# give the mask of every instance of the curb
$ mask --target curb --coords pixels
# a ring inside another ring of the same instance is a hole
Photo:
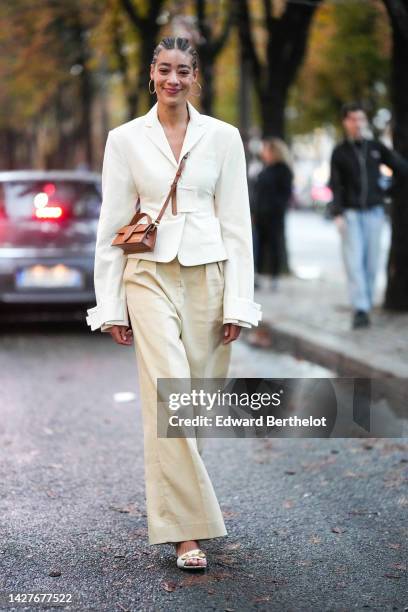
[[[306,330],[304,326],[293,321],[276,324],[266,321],[261,326],[264,333],[269,336],[269,346],[259,347],[249,340],[250,332],[245,333],[245,341],[254,348],[261,348],[278,352],[288,353],[297,358],[304,359],[331,370],[341,377],[372,378],[379,379],[378,385],[387,398],[393,405],[397,414],[403,418],[407,418],[408,392],[408,368],[401,365],[401,363],[381,354],[371,356],[370,362],[363,359],[351,342],[343,341],[343,347],[339,349],[339,338],[330,334],[320,331],[318,337],[311,331]]]

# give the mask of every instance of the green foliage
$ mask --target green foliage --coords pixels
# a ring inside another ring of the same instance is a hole
[[[47,128],[47,143],[53,147],[49,134],[59,130],[76,138],[75,127],[81,120],[80,73],[76,69],[82,60],[90,74],[94,96],[99,96],[98,83],[108,93],[110,118],[115,124],[126,118],[126,100],[139,84],[138,80],[141,58],[141,38],[125,14],[121,0],[71,0],[67,2],[43,2],[36,5],[30,0],[15,0],[0,4],[0,102],[1,108],[0,129],[10,129],[21,135],[37,133],[43,125]],[[341,104],[351,99],[364,100],[371,111],[388,104],[390,37],[388,18],[381,0],[348,0],[344,2],[325,1],[316,14],[312,28],[307,58],[290,93],[288,126],[290,134],[308,131],[317,125],[336,122]],[[214,115],[236,125],[238,121],[239,58],[237,30],[233,30],[215,65],[215,94]],[[257,0],[250,0],[255,45],[262,59],[265,49],[265,36],[263,4]],[[170,20],[176,15],[195,15],[196,6],[194,0],[168,0],[165,5],[168,22],[163,24],[162,35],[171,34]],[[219,32],[227,6],[226,0],[209,0],[206,4],[206,22],[211,31]],[[145,16],[149,6],[148,0],[132,0],[141,16]],[[143,112],[150,99],[147,95],[138,109]],[[255,120],[259,120],[259,109],[253,104]],[[191,98],[199,106],[200,98]],[[205,86],[202,73],[199,80]]]
[[[340,106],[345,102],[356,100],[365,104],[369,114],[374,114],[378,107],[389,104],[388,92],[389,90],[390,34],[387,16],[382,3],[376,0],[350,0],[340,3],[325,2],[318,11],[311,32],[308,55],[290,95],[289,106],[295,109],[294,119],[289,122],[290,133],[305,132],[324,123],[338,123]]]
[[[45,3],[41,5],[35,5],[28,0],[13,0],[15,2],[1,5],[0,12],[1,27],[0,32],[0,77],[2,84],[0,92],[0,103],[3,109],[8,109],[8,113],[2,113],[0,119],[0,127],[19,129],[25,124],[43,119],[56,102],[60,103],[62,91],[74,101],[76,96],[77,77],[72,69],[82,60],[87,63],[87,68],[93,70],[87,42],[85,38],[86,32],[90,30],[101,5],[94,0],[82,0],[80,7],[75,0],[69,3]],[[71,101],[71,107],[76,106]]]

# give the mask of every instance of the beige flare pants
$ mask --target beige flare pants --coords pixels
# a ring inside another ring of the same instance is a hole
[[[203,438],[161,438],[157,436],[157,378],[226,378],[229,367],[231,344],[222,345],[222,336],[224,278],[222,261],[194,266],[182,266],[176,258],[168,263],[157,262],[135,258],[128,258],[123,277],[131,325],[133,330],[143,419],[146,498],[149,544],[214,538],[227,534],[221,510],[202,458]]]

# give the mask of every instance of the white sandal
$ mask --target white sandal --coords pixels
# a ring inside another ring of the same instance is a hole
[[[177,557],[177,567],[183,569],[193,570],[200,569],[206,569],[208,563],[195,565],[187,563],[185,563],[189,560],[194,559],[206,559],[206,555],[201,549],[197,548],[198,549],[193,549]]]

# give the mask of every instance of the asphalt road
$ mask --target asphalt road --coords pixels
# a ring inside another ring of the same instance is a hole
[[[331,440],[297,439],[208,439],[204,457],[224,513],[229,536],[201,543],[208,554],[209,568],[204,575],[191,575],[177,569],[171,545],[149,546],[147,542],[142,453],[142,431],[133,348],[116,346],[107,335],[89,332],[77,324],[33,326],[23,325],[3,331],[0,343],[1,393],[0,448],[1,592],[72,593],[73,602],[62,609],[106,611],[246,610],[407,610],[407,486],[408,448],[407,439]],[[235,344],[232,376],[331,376],[329,371],[283,355],[251,349],[242,342]],[[40,609],[33,606],[14,608],[3,603],[0,609]]]

